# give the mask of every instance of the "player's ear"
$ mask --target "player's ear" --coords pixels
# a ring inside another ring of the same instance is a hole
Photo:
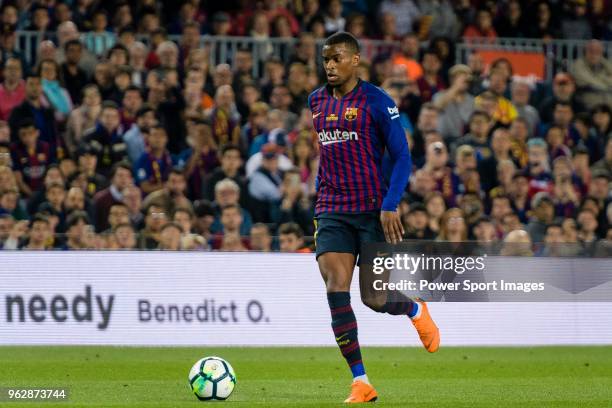
[[[358,53],[354,53],[352,57],[352,65],[356,67],[357,66],[359,65],[360,59],[360,54]]]

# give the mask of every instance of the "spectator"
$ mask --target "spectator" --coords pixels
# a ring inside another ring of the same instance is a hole
[[[120,115],[118,106],[114,102],[106,101],[102,105],[100,115],[95,127],[87,131],[82,138],[82,144],[87,144],[93,147],[98,157],[98,167],[97,171],[104,176],[108,176],[114,163],[127,158],[127,148],[122,138],[123,129],[120,126]]]
[[[551,6],[547,0],[540,0],[536,6],[534,21],[530,24],[528,32],[529,37],[547,40],[555,38],[559,38],[560,35],[558,27],[552,13]]]
[[[612,137],[612,107],[602,104],[596,106],[592,111],[592,127],[590,132],[595,138],[601,142],[608,140]],[[593,155],[596,155],[596,152],[589,152]]]
[[[58,122],[64,122],[68,116],[73,107],[70,95],[66,89],[62,87],[59,81],[59,65],[53,60],[45,59],[40,61],[38,70],[42,80],[42,87],[44,96],[43,101],[44,106],[52,108],[55,112],[55,117]]]
[[[123,86],[119,88],[122,95],[121,100],[121,125],[124,130],[130,129],[136,120],[136,116],[143,104],[143,97],[140,88],[134,85],[128,85],[124,89]],[[124,76],[131,69],[119,70]],[[129,84],[131,80],[129,76],[123,80]]]
[[[529,257],[533,256],[532,244],[532,240],[527,232],[521,229],[517,229],[509,232],[506,236],[503,242],[503,246],[500,252],[500,255],[505,256],[522,256]]]
[[[128,47],[129,53],[130,66],[132,67],[132,75],[131,80],[132,84],[141,88],[144,87],[146,80],[146,70],[145,63],[148,51],[147,47],[140,41],[136,41]]]
[[[211,238],[212,234],[210,229],[215,219],[215,213],[212,204],[207,200],[199,200],[194,202],[194,211],[195,215],[194,226],[193,228],[195,233],[199,234],[207,240]]]
[[[419,41],[417,36],[412,33],[408,33],[401,38],[400,45],[400,52],[395,55],[392,60],[394,65],[401,65],[406,67],[406,72],[408,79],[415,81],[423,75],[423,69],[417,61],[419,50]]]
[[[241,220],[241,224],[239,232],[241,236],[245,236],[249,233],[252,223],[253,223],[251,215],[248,211],[240,206],[239,199],[241,191],[239,185],[231,179],[223,179],[215,185],[214,195],[215,194],[214,208],[215,212],[215,219],[210,229],[214,234],[223,230],[222,216],[221,218],[223,208],[235,205],[240,209]]]
[[[387,13],[394,15],[396,18],[398,30],[398,35],[402,35],[413,32],[414,25],[421,16],[421,12],[412,0],[384,0],[380,5],[378,11],[380,15]]]
[[[346,21],[344,17],[342,17],[343,7],[341,0],[332,0],[328,2],[326,10],[324,14],[325,28],[326,34],[331,34],[340,31],[344,31],[345,27]]]
[[[172,222],[168,222],[161,227],[159,238],[159,243],[157,249],[162,250],[170,250],[174,251],[181,250],[181,237],[183,233],[183,229],[179,224]]]
[[[103,231],[109,228],[108,221],[108,216],[110,209],[113,204],[123,202],[124,198],[124,191],[129,185],[133,183],[132,169],[128,162],[118,162],[111,168],[110,177],[111,182],[110,186],[98,192],[94,197],[94,202],[96,217],[95,227],[97,232]]]
[[[476,16],[475,24],[470,25],[464,30],[463,35],[464,39],[485,38],[491,40],[497,39],[497,34],[493,25],[493,18],[491,12],[487,9],[479,9]]]
[[[472,115],[469,122],[469,133],[456,140],[453,146],[455,148],[461,145],[468,145],[474,147],[476,150],[479,160],[490,158],[492,153],[489,144],[489,132],[492,126],[491,119],[487,113],[482,111],[475,111]]]
[[[609,138],[606,145],[605,149],[605,153],[604,157],[592,165],[591,169],[592,172],[597,172],[605,174],[610,178],[612,178],[612,138]]]
[[[48,219],[42,216],[36,216],[31,220],[29,233],[27,241],[20,249],[27,250],[43,250],[50,249],[48,244],[52,236],[50,223]]]
[[[528,154],[528,163],[527,167],[529,182],[529,195],[532,196],[538,192],[549,192],[551,188],[551,178],[549,157],[546,142],[542,139],[537,138],[533,139],[530,139],[527,144]]]
[[[289,252],[308,253],[312,252],[309,248],[304,246],[304,233],[298,224],[290,222],[282,224],[279,228],[279,234],[280,252]]]
[[[94,194],[108,186],[108,179],[97,172],[97,160],[98,160],[95,149],[88,145],[84,145],[77,151],[78,161],[78,170],[86,177],[86,192],[88,196],[93,197]]]
[[[83,46],[79,40],[68,40],[64,45],[65,57],[65,62],[62,63],[60,69],[60,75],[61,80],[69,94],[71,99],[76,105],[80,105],[82,101],[82,93],[84,88],[88,83],[88,78],[87,74],[79,65],[83,52]]]
[[[168,222],[168,217],[162,208],[151,203],[145,210],[145,226],[140,235],[138,241],[138,249],[155,249],[159,247],[162,229]]]
[[[171,157],[166,147],[168,138],[165,128],[158,124],[150,129],[146,142],[148,146],[147,150],[136,162],[134,166],[134,172],[137,183],[145,195],[149,194],[162,188],[164,183],[167,179],[173,165]]]
[[[87,214],[83,211],[75,211],[68,216],[66,223],[66,240],[60,247],[61,249],[68,250],[77,250],[88,249],[88,244],[85,229],[87,227],[89,220]]]
[[[4,80],[0,86],[0,120],[4,121],[8,120],[13,109],[14,108],[23,102],[26,96],[26,90],[25,83],[22,76],[23,74],[23,69],[20,58],[10,57],[6,62],[5,60],[3,71],[2,71]]]
[[[240,232],[244,230],[243,226],[243,220],[242,211],[237,204],[228,204],[221,209],[220,221],[222,226],[221,232],[217,233],[211,240],[211,246],[213,249],[230,250],[236,250],[247,249],[249,248],[247,235]],[[250,226],[246,229],[247,233],[250,229]],[[234,242],[237,238],[238,242]]]
[[[574,64],[573,71],[581,101],[588,109],[592,109],[596,104],[612,104],[612,63],[603,57],[603,45],[598,40],[591,40],[586,44],[584,57],[577,60]]]
[[[64,203],[64,207],[65,211],[69,214],[76,211],[85,211],[89,219],[93,219],[93,209],[90,204],[90,203],[86,198],[84,192],[80,188],[76,187],[70,187],[66,194],[66,197]]]
[[[489,218],[485,217],[480,217],[475,223],[473,227],[473,237],[477,240],[479,244],[489,244],[497,242],[498,238],[496,228],[493,222]]]
[[[462,212],[459,208],[453,207],[455,208],[449,208],[442,216],[440,222],[440,230],[437,239],[439,241],[443,241],[455,243],[463,242],[467,240],[468,232],[467,226]]]
[[[561,33],[564,38],[587,40],[593,38],[591,24],[587,15],[587,0],[573,0],[570,2],[571,12],[567,17],[562,19],[561,24]]]
[[[238,145],[240,140],[240,120],[237,114],[235,103],[235,98],[234,93],[230,85],[221,85],[217,90],[215,94],[215,105],[209,115],[212,125],[214,140],[217,146],[222,147],[228,143]]]
[[[309,197],[304,191],[301,181],[300,174],[297,170],[293,169],[286,172],[283,176],[283,180],[280,189],[281,193],[280,206],[276,203],[270,207],[272,212],[271,217],[275,224],[283,224],[289,222],[297,223],[306,234],[312,234],[312,220],[314,213]]]
[[[518,115],[515,106],[504,95],[506,91],[508,79],[504,73],[500,70],[493,70],[489,76],[489,89],[477,97],[475,101],[477,107],[488,112],[493,119],[500,124],[506,126],[510,124]],[[487,104],[488,102],[493,102],[489,109]]]
[[[437,130],[439,126],[439,116],[440,114],[438,109],[434,104],[428,103],[422,106],[419,112],[415,130],[413,135],[412,155],[417,166],[422,165],[426,151],[425,140],[425,134]]]
[[[511,93],[512,96],[511,101],[517,111],[519,117],[525,118],[529,125],[529,129],[533,130],[536,129],[540,122],[539,114],[536,108],[529,104],[531,91],[530,86],[527,82],[519,80],[514,80],[512,84]]]
[[[504,12],[495,23],[496,31],[499,36],[503,38],[514,38],[527,37],[528,30],[527,19],[523,11],[523,7],[519,0],[511,0],[506,3]]]
[[[67,43],[74,40],[79,41],[80,35],[77,25],[72,21],[65,21],[58,25],[57,29],[58,49],[56,53],[56,60],[59,64],[63,64],[67,60],[66,47]],[[93,73],[97,63],[97,57],[87,49],[82,49],[78,64],[79,68],[85,71],[85,72],[89,78]]]
[[[439,55],[435,52],[430,50],[424,53],[422,59],[423,75],[417,79],[417,85],[419,89],[420,96],[423,103],[429,102],[436,93],[446,88],[445,83],[440,74],[441,64]]]
[[[27,214],[24,210],[19,201],[20,194],[18,189],[14,187],[10,187],[0,191],[0,213],[9,214],[15,219],[17,220],[28,219]]]
[[[410,207],[408,214],[404,218],[403,222],[405,231],[404,238],[411,240],[418,240],[422,239],[429,240],[433,240],[436,235],[429,225],[430,223],[430,218],[425,205],[418,203],[413,203]]]
[[[455,39],[459,35],[460,25],[456,15],[451,1],[447,0],[425,1],[427,0],[417,0],[417,6],[422,15],[419,21],[419,34],[422,39],[441,37],[445,37]]]
[[[102,10],[96,10],[92,16],[92,30],[86,34],[84,39],[86,47],[97,56],[101,54],[114,45],[115,40],[115,36],[107,31],[108,19],[106,12]]]
[[[599,239],[596,233],[598,227],[598,223],[596,214],[589,209],[581,209],[576,217],[579,228],[578,231],[578,236],[579,240],[588,252],[592,248],[593,244]]]
[[[252,251],[268,252],[272,252],[272,237],[269,229],[267,225],[263,223],[256,223],[251,227],[250,236],[250,246]]]
[[[553,113],[554,107],[557,102],[566,102],[572,105],[574,112],[581,112],[586,110],[580,101],[576,97],[575,91],[576,87],[573,77],[569,73],[560,72],[555,75],[552,84],[553,95],[543,100],[538,108],[543,123],[551,123],[553,120]]]
[[[387,12],[388,13],[381,13],[378,19],[379,21],[380,33],[379,38],[383,41],[396,41],[400,39],[397,33],[397,25],[396,16],[392,14]],[[349,25],[355,24],[350,20],[349,21]],[[346,30],[354,34],[350,29]],[[358,38],[360,36],[355,36]]]
[[[212,135],[212,130],[209,122],[202,120],[196,120],[194,121],[189,121],[187,127],[188,131],[187,142],[190,147],[182,152],[178,160],[179,166],[183,168],[188,181],[188,197],[196,199],[203,197],[203,184],[207,176],[219,165],[218,154]]]
[[[178,208],[173,215],[174,222],[179,224],[183,228],[183,233],[181,237],[181,248],[184,250],[209,250],[210,247],[206,239],[202,236],[192,232],[194,223],[194,214],[192,210],[185,208]]]
[[[24,119],[28,118],[35,123],[38,131],[40,140],[47,143],[58,159],[61,159],[64,155],[63,146],[58,137],[53,111],[41,104],[43,93],[41,77],[36,74],[30,74],[26,80],[26,98],[21,104],[16,106],[11,113],[8,120],[11,131],[11,140],[15,143],[18,139],[19,125]]]
[[[439,129],[445,139],[452,143],[452,141],[464,135],[464,129],[468,122],[474,110],[474,97],[468,93],[469,79],[472,74],[471,69],[465,65],[458,64],[452,67],[449,73],[451,83],[451,87],[447,90],[440,91],[433,96],[433,102],[440,111],[439,122]]]
[[[89,84],[78,91],[83,93],[82,104],[71,112],[68,118],[67,129],[64,139],[69,153],[73,156],[81,142],[85,131],[94,127],[102,109],[102,100],[100,96],[100,92],[95,85]]]
[[[540,192],[535,194],[531,202],[531,206],[533,214],[532,217],[527,226],[527,230],[532,242],[538,243],[543,241],[546,231],[546,226],[553,222],[555,213],[554,202],[548,193],[544,192]]]
[[[128,223],[118,225],[113,231],[112,236],[112,242],[113,244],[112,249],[121,250],[132,250],[137,248],[137,244],[136,235],[133,226]]]
[[[12,148],[12,161],[16,179],[20,192],[27,198],[37,191],[41,188],[44,175],[48,166],[56,161],[51,145],[39,139],[40,132],[35,126],[34,121],[28,118],[24,118],[18,126],[18,132],[19,142],[15,143]]]
[[[125,143],[129,160],[134,163],[146,152],[145,144],[145,135],[149,133],[149,129],[157,125],[157,120],[154,109],[149,104],[143,104],[136,114],[136,120],[129,129],[123,135],[123,139]]]
[[[172,168],[169,172],[167,180],[163,185],[163,187],[149,194],[143,202],[143,205],[146,209],[149,205],[153,204],[164,209],[165,214],[173,214],[176,209],[180,208],[191,209],[192,205],[186,194],[186,181],[184,173],[180,170],[176,168]]]
[[[270,143],[262,146],[262,159],[261,166],[251,175],[248,187],[250,195],[255,199],[268,204],[281,198],[280,186],[282,181],[282,175],[278,166],[279,160],[278,147]]]
[[[221,149],[220,154],[220,166],[215,169],[212,173],[207,176],[204,182],[204,198],[210,200],[215,199],[215,193],[216,185],[222,180],[228,178],[235,182],[238,186],[242,195],[240,197],[240,202],[243,206],[246,202],[246,198],[247,186],[246,181],[240,172],[243,162],[240,152],[240,149],[235,145],[228,144]]]

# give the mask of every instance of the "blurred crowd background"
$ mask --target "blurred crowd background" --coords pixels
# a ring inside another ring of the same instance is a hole
[[[433,0],[357,0],[173,1],[1,1],[0,14],[0,245],[5,249],[113,249],[311,251],[318,143],[307,104],[308,94],[325,82],[319,53],[322,40],[334,31],[347,30],[361,40],[364,51],[359,76],[385,89],[397,103],[413,158],[412,175],[399,209],[406,231],[405,238],[447,241],[514,242],[527,244],[528,253],[571,256],[595,253],[600,243],[612,241],[610,180],[612,176],[612,46],[612,6],[608,0],[507,1]],[[457,43],[492,44],[500,38],[535,38],[545,43],[561,40],[583,41],[567,68],[557,66],[549,79],[519,76],[508,57],[486,62],[476,45],[461,62],[456,59]]]

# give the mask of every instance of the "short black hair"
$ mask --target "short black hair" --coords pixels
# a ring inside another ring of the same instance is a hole
[[[21,119],[20,119],[17,126],[18,130],[18,131],[22,129],[33,127],[36,127],[36,124],[34,118],[29,117],[25,117]]]
[[[81,48],[83,48],[83,44],[77,39],[70,39],[72,40],[68,40],[64,45],[64,50],[68,50],[69,47],[76,45],[80,47]]]
[[[227,152],[232,151],[238,151],[241,155],[241,151],[240,149],[237,145],[233,144],[227,144],[221,148],[221,156],[224,156]]]
[[[116,163],[112,166],[110,174],[110,179],[114,178],[115,175],[119,169],[123,169],[128,170],[132,175],[132,168],[131,164],[127,161],[123,160]]]
[[[71,212],[68,216],[66,220],[66,224],[67,228],[69,228],[77,224],[82,220],[85,224],[89,224],[89,218],[87,212],[80,210],[76,210]]]
[[[288,223],[281,224],[278,231],[279,235],[289,235],[293,234],[294,235],[298,238],[302,238],[304,237],[304,233],[302,228],[297,223],[293,222],[286,222]]]
[[[343,31],[340,31],[333,34],[326,39],[323,46],[329,46],[339,44],[344,44],[354,53],[360,53],[360,48],[358,40],[351,34]]]
[[[136,114],[137,119],[138,118],[143,116],[149,112],[155,112],[155,110],[150,104],[146,103],[144,103],[139,109]]]
[[[119,111],[119,107],[117,103],[115,101],[109,100],[104,100],[101,106],[101,110],[109,109],[113,109]]]

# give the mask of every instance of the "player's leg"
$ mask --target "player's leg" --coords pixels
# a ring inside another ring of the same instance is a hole
[[[372,401],[377,398],[376,391],[369,383],[362,360],[358,339],[357,322],[351,306],[350,295],[350,287],[355,264],[356,238],[351,227],[341,220],[341,216],[336,219],[331,218],[318,218],[316,225],[315,241],[317,252],[317,260],[321,274],[326,286],[327,297],[332,320],[332,328],[334,336],[342,354],[350,368],[354,379],[351,395],[345,402],[361,402]]]
[[[362,299],[365,305],[377,312],[395,315],[405,315],[409,317],[417,332],[421,341],[428,352],[435,352],[439,349],[440,337],[439,330],[429,313],[426,303],[420,299],[413,300],[407,297],[391,292],[391,296],[387,297],[383,296],[374,296]],[[359,245],[366,244],[372,242],[384,242],[385,240],[378,213],[371,213],[362,215],[360,220],[356,220],[357,224],[355,225],[359,232]]]

